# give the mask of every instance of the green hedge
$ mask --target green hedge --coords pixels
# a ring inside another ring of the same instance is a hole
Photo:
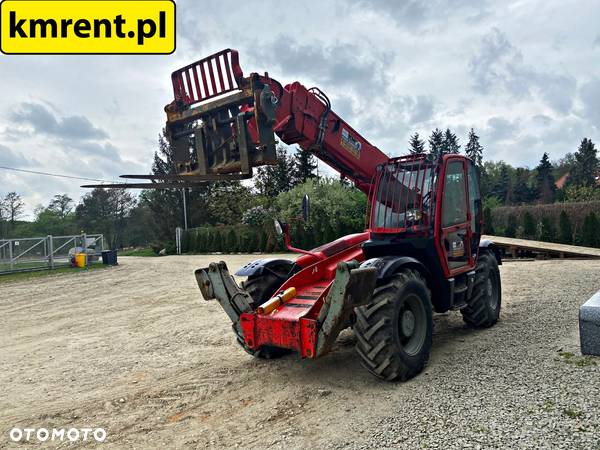
[[[245,225],[231,225],[229,226],[201,227],[190,229],[184,232],[182,239],[182,251],[185,253],[209,253],[213,252],[232,253],[275,252],[284,251],[282,239],[272,230],[267,227],[252,227]]]
[[[488,219],[495,234],[502,236],[541,240],[543,241],[594,247],[600,247],[600,228],[599,224],[600,212],[600,201],[561,203],[504,207],[493,208]]]

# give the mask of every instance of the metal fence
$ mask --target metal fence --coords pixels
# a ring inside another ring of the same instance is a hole
[[[0,239],[0,274],[50,269],[57,267],[71,265],[71,255],[75,252],[88,254],[88,260],[93,260],[99,256],[104,248],[104,239],[102,234],[61,236],[53,236],[49,235],[45,237]]]

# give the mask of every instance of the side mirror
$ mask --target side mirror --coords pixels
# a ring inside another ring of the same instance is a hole
[[[283,226],[279,220],[275,219],[274,222],[274,226],[277,234],[279,235],[283,235],[284,231],[283,230]]]
[[[309,195],[305,194],[302,201],[302,215],[304,222],[308,222],[310,217],[310,200]]]

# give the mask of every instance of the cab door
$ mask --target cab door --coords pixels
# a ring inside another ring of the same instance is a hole
[[[468,168],[468,159],[450,156],[445,158],[445,165],[443,173],[441,197],[440,220],[441,230],[438,237],[447,275],[451,276],[472,269],[475,263],[472,250],[473,235],[472,224],[472,215],[470,209],[467,178]]]

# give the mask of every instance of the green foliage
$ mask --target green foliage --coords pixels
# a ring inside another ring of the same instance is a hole
[[[558,241],[560,243],[567,244],[571,244],[573,239],[573,231],[571,222],[568,215],[563,209],[560,214],[559,220]]]
[[[578,186],[596,186],[596,177],[600,166],[596,148],[592,140],[584,137],[577,151],[574,155],[575,159],[569,178],[569,183]]]
[[[595,213],[592,212],[585,217],[581,233],[581,245],[591,247],[600,247],[600,224],[597,217]]]
[[[108,189],[96,188],[84,196],[76,209],[76,218],[78,226],[82,230],[89,233],[102,233],[109,248],[113,249],[123,246],[123,233],[126,226],[127,220],[136,202],[135,198],[125,189]]]
[[[576,202],[595,201],[600,200],[600,186],[586,186],[568,185],[564,190],[564,201],[571,202]]]
[[[410,137],[409,146],[409,150],[410,154],[421,154],[425,153],[425,143],[420,137],[417,131]]]
[[[151,241],[165,241],[173,238],[175,228],[179,226],[183,227],[183,204],[182,191],[173,189],[154,189],[142,191],[140,195],[138,208],[148,212],[139,214],[146,217],[147,221],[145,222],[146,234],[146,238]],[[175,174],[175,167],[173,159],[173,150],[167,141],[165,129],[158,137],[158,148],[153,157],[152,172],[155,175],[171,175]]]
[[[266,208],[261,205],[247,209],[244,213],[242,217],[242,223],[249,226],[254,227],[263,227],[267,223],[272,222],[274,217],[274,211]]]
[[[317,162],[316,158],[309,152],[297,147],[293,159],[294,167],[293,172],[294,180],[294,184],[297,184],[305,182],[309,179],[316,178]]]
[[[211,252],[220,252],[224,251],[223,240],[222,232],[220,228],[215,228],[210,234],[209,248]]]
[[[553,173],[553,168],[551,164],[547,153],[544,153],[542,158],[539,164],[536,168],[537,194],[538,199],[543,203],[550,203],[554,202],[556,188]]]
[[[48,206],[47,210],[57,215],[60,219],[64,219],[72,212],[73,208],[73,200],[66,194],[58,194],[53,197]]]
[[[283,192],[290,190],[294,184],[294,160],[288,154],[284,147],[280,146],[277,149],[277,164],[273,165],[263,166],[258,169],[255,181],[255,187],[259,194],[269,199],[273,199]]]
[[[532,215],[527,210],[523,216],[523,220],[522,224],[523,228],[523,237],[530,239],[534,239],[536,235],[536,223]]]
[[[474,131],[472,127],[468,136],[468,141],[465,147],[465,155],[470,158],[474,162],[477,167],[482,167],[483,159],[483,148],[479,142],[479,137]]]
[[[294,243],[304,242],[307,247],[313,247],[335,239],[343,235],[363,231],[365,224],[366,196],[356,188],[345,185],[336,180],[323,179],[321,180],[311,180],[279,195],[275,204],[278,216],[281,220],[289,222],[292,226],[292,239]],[[301,202],[306,193],[311,199],[311,216],[310,221],[307,225],[301,221]]]
[[[556,238],[556,230],[554,224],[551,219],[547,217],[543,217],[541,221],[538,223],[536,236],[538,240],[548,242],[554,242]]]
[[[148,247],[145,247],[141,248],[135,248],[124,250],[119,250],[118,255],[119,256],[137,256],[144,257],[157,256],[157,254],[152,248]]]
[[[493,235],[495,232],[493,224],[493,220],[491,208],[487,207],[485,207],[483,213],[483,231],[484,233]]]
[[[230,253],[234,253],[238,251],[238,234],[232,229],[230,229],[227,234],[226,236],[227,236],[223,250]]]
[[[512,190],[512,200],[514,204],[523,204],[530,203],[536,199],[537,193],[535,187],[532,186],[531,181],[532,174],[530,170],[526,168],[516,168],[514,175],[514,180]]]
[[[507,225],[505,229],[505,236],[513,238],[517,236],[516,235],[518,224],[517,218],[515,214],[510,214],[508,217]]]
[[[241,224],[235,225],[212,227],[202,227],[191,229],[184,233],[184,241],[187,234],[189,243],[188,247],[182,246],[183,252],[188,253],[209,253],[213,252],[230,253],[236,253],[238,252],[249,253],[265,251],[268,247],[272,249],[269,251],[278,251],[282,249],[275,240],[269,244],[270,231],[263,227],[257,228]]]
[[[442,145],[442,154],[458,154],[460,149],[459,141],[456,135],[448,128],[447,129],[444,134],[444,137]]]
[[[429,139],[429,154],[433,155],[438,156],[442,155],[443,149],[444,139],[444,135],[442,131],[436,128],[432,133]]]
[[[483,203],[484,209],[488,208],[492,210],[503,205],[501,204],[503,204],[497,197],[491,196],[489,197],[484,198]]]

